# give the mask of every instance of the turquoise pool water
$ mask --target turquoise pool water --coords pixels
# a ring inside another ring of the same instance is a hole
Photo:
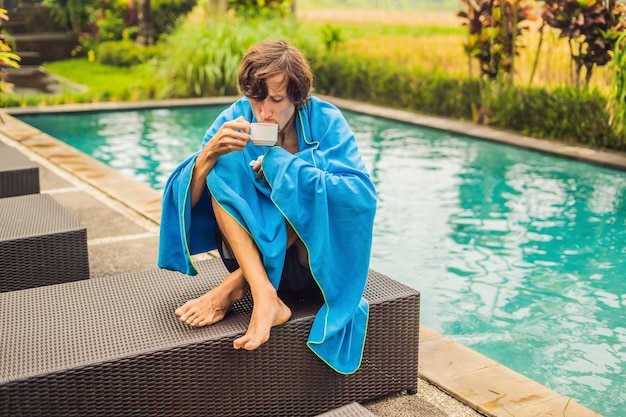
[[[609,169],[346,111],[379,192],[379,206],[375,226],[372,267],[422,292],[422,323],[608,417],[623,417],[626,405],[626,173]],[[131,176],[160,190],[170,172],[185,157],[198,148],[206,129],[223,106],[211,107],[19,116],[22,120]]]

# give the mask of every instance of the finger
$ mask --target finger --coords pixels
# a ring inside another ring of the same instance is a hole
[[[224,126],[226,126],[231,129],[236,130],[247,133],[250,131],[250,122],[246,120],[243,116],[241,116],[236,119],[225,123]]]
[[[243,146],[244,146],[250,141],[250,137],[246,130],[245,131],[241,129],[235,129],[232,127],[227,127],[223,132],[224,136],[244,142]]]

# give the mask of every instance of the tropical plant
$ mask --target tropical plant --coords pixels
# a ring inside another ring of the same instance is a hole
[[[329,24],[327,24],[321,28],[322,40],[325,46],[327,52],[336,52],[340,45],[345,42],[345,37],[341,27]]]
[[[609,95],[608,107],[610,115],[610,123],[618,136],[626,136],[626,32],[618,38],[615,44],[611,66],[613,71],[613,75]]]
[[[150,0],[151,6],[151,14],[154,26],[154,36],[156,41],[162,34],[170,33],[175,29],[180,20],[184,17],[198,4],[198,0]]]
[[[127,31],[127,20],[124,15],[113,8],[108,9],[95,10],[92,19],[95,20],[98,30],[97,36],[98,35],[100,39],[107,40],[114,40],[121,39],[124,35],[125,31]],[[136,33],[136,26],[135,31]]]
[[[535,54],[532,61],[532,65],[528,83],[528,87],[532,86],[533,81],[538,65],[545,34],[546,22],[542,20],[542,22],[538,29],[539,35],[539,39],[537,47],[535,51]],[[542,6],[539,7],[542,9]]]
[[[51,6],[51,14],[56,23],[65,28],[69,29],[78,35],[86,29],[93,9],[94,0],[44,0],[44,4]]]
[[[4,67],[8,67],[19,68],[20,57],[16,54],[11,52],[13,49],[7,38],[7,34],[2,26],[2,20],[8,21],[9,19],[6,9],[0,9],[0,92],[2,92],[6,89],[4,81],[5,75]]]
[[[224,15],[203,22],[187,23],[179,27],[176,31],[164,38],[160,46],[164,52],[160,60],[147,64],[153,66],[150,72],[154,82],[160,85],[155,95],[159,97],[201,97],[227,95],[234,95],[238,93],[237,80],[237,72],[242,57],[246,50],[254,43],[264,39],[282,39],[299,47],[309,57],[315,40],[309,34],[305,34],[297,28],[297,21],[290,19],[243,19],[236,16]]]
[[[51,5],[51,14],[58,25],[74,31],[79,37],[80,44],[74,52],[78,55],[85,55],[96,50],[100,43],[113,40],[130,39],[136,40],[141,47],[154,44],[161,35],[171,32],[178,22],[197,4],[197,0],[43,0],[44,4]]]
[[[237,15],[248,18],[263,17],[283,17],[288,15],[292,8],[292,0],[227,0],[227,8],[234,10]]]
[[[571,59],[573,67],[573,81],[576,86],[581,86],[582,69],[586,69],[584,85],[588,85],[593,73],[594,67],[606,65],[611,59],[611,54],[618,38],[626,26],[624,19],[626,15],[626,9],[623,3],[619,3],[615,0],[602,1],[594,0],[545,0],[544,5],[543,19],[548,25],[559,30],[561,38],[568,38]]]
[[[136,42],[126,39],[125,40],[104,42],[99,45],[93,54],[93,61],[103,64],[121,67],[131,67],[148,61],[160,55],[161,51],[159,44],[148,46],[137,46]]]
[[[518,53],[518,49],[523,47],[520,35],[527,29],[530,21],[536,20],[537,16],[533,13],[535,1],[509,0],[460,0],[466,7],[465,11],[460,11],[457,15],[463,19],[463,25],[468,26],[468,41],[465,46],[465,50],[469,57],[477,59],[479,63],[481,74],[490,79],[495,79],[501,71],[511,75],[514,71],[514,60]]]

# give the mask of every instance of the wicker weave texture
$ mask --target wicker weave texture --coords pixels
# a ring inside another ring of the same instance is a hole
[[[39,169],[37,165],[16,149],[6,146],[0,146],[0,198],[40,193],[39,173]]]
[[[317,416],[318,417],[376,417],[376,416],[360,404],[354,402],[341,407],[324,413]]]
[[[74,281],[89,278],[89,267],[86,229],[74,216],[49,195],[43,194],[31,194],[0,199],[0,292],[12,291],[40,286]]]
[[[177,306],[217,285],[227,273],[219,259],[198,262],[200,275],[192,277],[166,270],[155,270],[17,291],[0,294],[0,314],[3,318],[0,330],[0,415],[21,416],[104,416],[113,415],[136,416],[311,416],[356,401],[364,401],[394,393],[417,390],[419,331],[419,293],[376,272],[370,273],[366,294],[371,306],[368,334],[361,368],[353,375],[339,375],[317,358],[304,344],[320,301],[284,296],[285,302],[292,308],[293,316],[287,323],[273,328],[270,340],[254,352],[234,350],[231,342],[246,331],[251,311],[251,300],[248,296],[233,306],[233,310],[220,323],[202,328],[191,328],[179,322],[173,313]]]

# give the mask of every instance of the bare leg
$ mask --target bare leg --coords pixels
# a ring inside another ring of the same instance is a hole
[[[244,335],[233,342],[234,349],[254,350],[264,343],[269,339],[271,327],[279,325],[287,321],[291,316],[291,311],[278,296],[276,290],[269,281],[256,245],[248,233],[227,213],[213,200],[213,206],[216,219],[221,231],[228,242],[250,287],[253,300],[253,310],[248,330]]]
[[[242,298],[247,287],[247,283],[244,277],[241,269],[237,269],[226,277],[220,285],[201,296],[195,299],[189,301],[175,311],[180,320],[190,326],[199,327],[213,324],[223,319],[234,303]]]

